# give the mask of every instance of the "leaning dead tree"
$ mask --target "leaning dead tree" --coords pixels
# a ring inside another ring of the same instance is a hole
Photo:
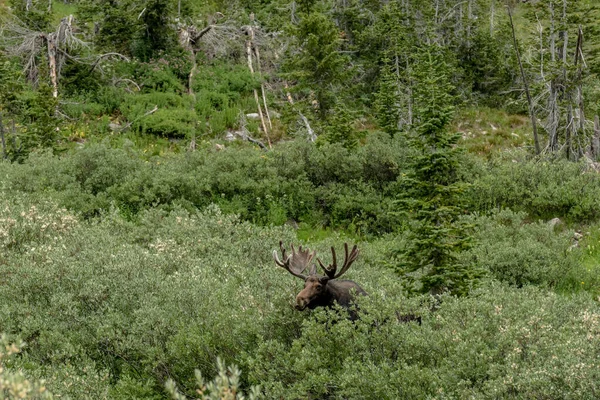
[[[536,155],[539,155],[541,152],[538,133],[537,128],[537,121],[533,101],[530,93],[528,81],[524,71],[523,65],[515,33],[515,29],[513,21],[512,12],[512,6],[508,3],[507,8],[511,29],[514,47],[523,83],[525,92],[527,99],[530,117],[532,125],[535,149]]]
[[[17,56],[23,60],[23,73],[33,85],[37,85],[39,81],[40,64],[45,57],[47,61],[48,73],[52,88],[53,97],[58,97],[58,88],[61,71],[67,59],[73,59],[72,51],[88,45],[76,36],[73,23],[75,18],[71,15],[62,19],[55,31],[51,32],[44,32],[34,31],[26,27],[24,23],[15,17],[2,17],[1,21],[3,28],[0,34],[0,39],[9,56]]]
[[[221,56],[225,55],[233,49],[241,46],[242,41],[246,54],[248,67],[252,75],[261,71],[259,46],[268,45],[268,36],[256,25],[248,25],[240,27],[228,21],[219,22],[225,17],[220,12],[209,18],[208,24],[201,29],[195,25],[181,25],[178,30],[179,36],[179,44],[189,52],[192,65],[188,77],[188,94],[195,96],[193,90],[193,79],[196,73],[197,67],[196,57],[199,52],[204,52],[208,57]],[[257,109],[261,122],[261,126],[270,148],[271,144],[269,132],[272,127],[266,99],[265,83],[261,83],[261,95],[254,89],[254,97]]]

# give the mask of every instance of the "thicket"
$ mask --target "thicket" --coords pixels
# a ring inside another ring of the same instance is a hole
[[[405,170],[410,152],[404,149],[402,139],[393,140],[381,135],[375,135],[357,151],[350,151],[341,145],[329,144],[317,147],[309,143],[294,142],[279,146],[274,151],[266,153],[254,148],[232,146],[220,150],[207,143],[201,151],[145,159],[138,150],[112,148],[105,144],[89,145],[65,156],[54,156],[47,152],[34,153],[21,165],[0,164],[4,190],[28,193],[51,198],[84,218],[97,217],[114,208],[132,220],[142,211],[151,208],[172,209],[179,206],[192,210],[205,208],[213,203],[219,205],[224,212],[238,214],[242,219],[265,225],[272,224],[280,225],[290,220],[316,226],[343,227],[360,235],[376,235],[394,231],[401,220],[389,214],[398,176]]]
[[[361,259],[350,274],[371,294],[360,301],[361,319],[353,324],[335,310],[319,310],[308,314],[295,311],[291,306],[299,284],[273,265],[268,243],[295,241],[295,234],[290,227],[260,227],[222,213],[216,205],[201,212],[189,212],[179,207],[166,211],[155,208],[141,212],[137,222],[126,221],[115,209],[96,221],[86,221],[49,200],[43,202],[35,195],[3,192],[0,214],[0,267],[2,271],[0,328],[27,343],[18,356],[5,365],[9,371],[20,371],[33,380],[44,379],[49,392],[75,398],[162,398],[168,378],[175,381],[180,392],[191,395],[197,386],[195,369],[209,379],[217,374],[216,359],[241,367],[240,389],[259,384],[265,398],[346,397],[420,397],[423,393],[435,396],[488,398],[492,394],[499,396],[586,397],[598,389],[595,346],[600,329],[596,303],[586,292],[565,297],[527,284],[515,289],[514,274],[531,261],[531,240],[545,244],[544,257],[530,267],[529,282],[534,282],[545,262],[561,264],[554,270],[570,268],[568,258],[580,254],[563,251],[569,235],[552,236],[550,228],[538,224],[521,234],[530,239],[511,242],[517,262],[506,268],[494,260],[504,259],[504,248],[495,247],[495,240],[512,240],[512,231],[523,223],[519,216],[508,214],[474,220],[489,241],[473,248],[473,256],[488,269],[492,280],[466,298],[417,296],[407,297],[400,279],[384,265],[392,243],[387,239],[361,244]],[[344,239],[335,237],[310,245],[324,254],[331,244],[339,246]],[[422,324],[397,322],[397,314],[412,313],[422,316]]]
[[[0,331],[7,334],[0,357],[0,392],[5,397],[138,398],[250,396],[272,398],[594,398],[598,390],[598,294],[600,179],[597,168],[600,129],[590,121],[597,109],[597,31],[591,23],[598,7],[587,1],[519,4],[510,23],[500,2],[491,0],[429,2],[299,1],[180,1],[150,0],[43,2],[10,1],[10,13],[0,0],[0,126],[4,162],[0,162]],[[299,313],[290,306],[300,286],[273,264],[270,253],[279,241],[294,242],[308,235],[321,255],[347,241],[360,241],[361,257],[349,274],[371,295],[358,300],[361,319],[351,323],[338,308]],[[531,140],[511,140],[531,128],[488,120],[481,105],[500,107],[539,124],[548,154],[532,157],[531,147],[491,154],[474,136],[488,135],[510,147]],[[451,132],[452,109],[466,105],[478,111],[459,136]],[[473,138],[471,149],[483,149],[486,159],[460,150]],[[405,313],[421,316],[421,324],[399,322]],[[526,104],[525,83],[537,103]],[[586,31],[586,41],[576,28],[575,21]]]

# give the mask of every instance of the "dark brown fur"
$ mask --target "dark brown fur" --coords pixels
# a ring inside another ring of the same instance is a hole
[[[324,307],[331,306],[336,303],[346,308],[350,307],[355,295],[368,295],[358,284],[350,280],[331,280],[326,277],[315,275],[311,275],[305,281],[304,289],[297,295],[295,308],[302,311],[306,308],[313,309],[319,307]]]
[[[280,261],[275,251],[274,258],[276,264],[284,268],[294,276],[304,279],[305,285],[301,292],[297,295],[295,307],[297,310],[312,309],[319,307],[330,307],[336,303],[345,308],[350,308],[355,295],[368,295],[357,283],[350,280],[340,280],[336,279],[346,272],[358,256],[358,250],[355,245],[350,253],[347,244],[344,245],[345,251],[345,258],[341,270],[337,272],[336,251],[332,248],[333,263],[326,267],[317,259],[327,276],[316,274],[316,265],[310,263],[317,253],[312,253],[307,249],[303,250],[301,246],[297,253],[292,245],[292,254],[288,256],[280,241],[281,252],[284,261]],[[351,320],[357,319],[355,310],[349,310]],[[303,275],[303,271],[309,268],[309,275]]]

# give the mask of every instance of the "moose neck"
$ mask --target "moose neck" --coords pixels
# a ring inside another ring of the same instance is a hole
[[[323,307],[332,306],[335,302],[344,307],[349,307],[352,297],[348,291],[348,287],[357,287],[360,289],[354,282],[343,280],[330,280],[327,284],[325,289],[322,294],[308,305],[309,308],[313,309],[317,307]]]

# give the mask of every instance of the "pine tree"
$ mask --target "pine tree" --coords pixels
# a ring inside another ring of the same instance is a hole
[[[383,62],[383,66],[380,73],[379,86],[378,90],[375,94],[375,115],[381,129],[392,137],[398,132],[400,116],[400,110],[398,106],[399,100],[399,91],[397,78],[392,68],[390,58],[384,58]]]
[[[347,56],[339,52],[340,44],[339,30],[331,19],[326,15],[315,10],[309,14],[304,14],[298,26],[294,28],[292,33],[295,37],[297,51],[289,55],[283,66],[284,76],[288,79],[296,83],[295,90],[303,93],[305,98],[309,99],[314,98],[314,104],[322,121],[326,120],[328,111],[335,105],[336,92],[348,76],[347,68],[349,61]]]
[[[459,261],[458,254],[469,246],[468,227],[458,219],[462,212],[461,195],[466,186],[458,177],[460,149],[456,146],[458,135],[448,133],[447,129],[453,114],[453,87],[450,80],[450,70],[442,52],[433,46],[419,51],[414,78],[415,82],[414,97],[416,122],[415,135],[410,141],[418,154],[413,161],[412,172],[404,177],[398,207],[410,217],[410,242],[401,252],[401,261],[397,266],[397,271],[407,278],[413,289],[436,294],[447,291],[457,294],[465,294],[474,283],[479,271]],[[415,282],[420,277],[420,288]]]
[[[330,143],[341,143],[345,148],[350,149],[356,148],[358,144],[358,133],[354,126],[354,122],[356,119],[347,107],[340,103],[338,103],[334,108],[332,113],[326,122],[324,129],[323,139]]]

